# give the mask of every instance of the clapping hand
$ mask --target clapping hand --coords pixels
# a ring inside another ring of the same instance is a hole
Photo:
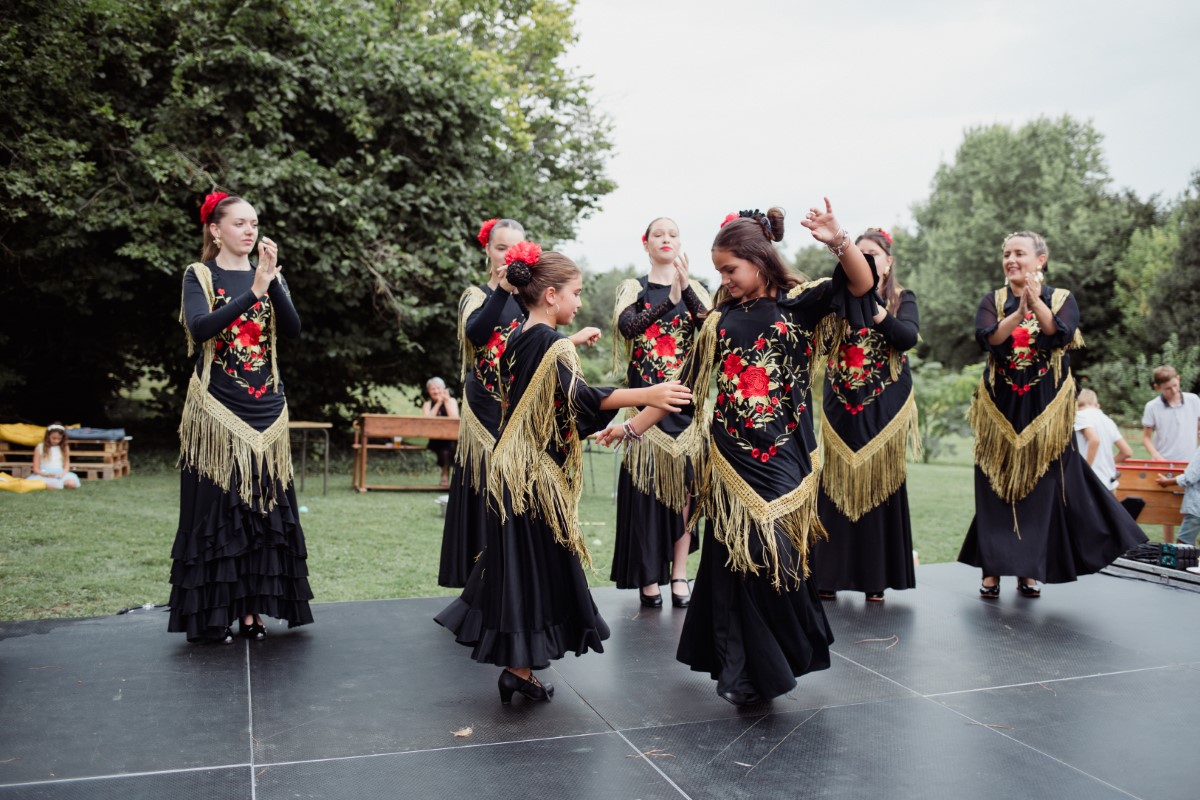
[[[824,198],[825,210],[814,207],[810,209],[805,218],[801,221],[801,225],[810,230],[814,238],[819,242],[827,246],[837,246],[842,241],[843,229],[836,219],[832,210],[830,200],[826,197]]]
[[[688,285],[689,275],[689,264],[688,257],[685,253],[676,257],[673,262],[673,268],[675,272],[673,277],[669,294],[669,300],[674,304],[678,304],[682,298],[682,294],[686,289]]]
[[[262,296],[266,293],[271,283],[279,274],[281,270],[278,260],[278,247],[274,241],[264,236],[259,243],[259,261],[252,288],[256,296]]]

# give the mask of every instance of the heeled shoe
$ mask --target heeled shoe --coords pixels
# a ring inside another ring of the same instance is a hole
[[[673,607],[678,608],[687,608],[690,602],[690,588],[687,579],[671,579],[672,586],[677,583],[682,583],[688,591],[687,594],[681,595],[675,593],[672,587],[671,598]]]
[[[531,674],[530,679],[525,679],[505,668],[498,679],[498,688],[502,705],[510,705],[513,693],[519,693],[530,701],[547,701],[554,695],[554,685],[540,682]]]
[[[244,638],[256,641],[261,641],[266,638],[267,632],[264,624],[256,619],[253,624],[247,625],[243,622],[239,620],[239,635]]]
[[[717,692],[721,698],[734,705],[740,707],[758,705],[761,701],[758,695],[754,693],[740,692],[734,691]]]
[[[884,592],[870,592],[865,594],[865,599],[869,602],[884,602]]]
[[[981,598],[988,599],[998,599],[1000,592],[999,581],[995,585],[989,586],[985,584],[981,584],[979,591]]]
[[[645,594],[639,586],[639,599],[642,606],[650,608],[662,608],[663,604],[661,593],[653,596]]]
[[[211,644],[220,644],[225,645],[232,644],[234,640],[233,633],[229,627],[225,627],[220,633],[214,634],[207,633],[195,638],[188,638],[189,643],[206,645]]]
[[[1026,583],[1019,579],[1018,580],[1017,588],[1021,596],[1028,598],[1036,598],[1040,597],[1041,591],[1036,582],[1032,583]]]

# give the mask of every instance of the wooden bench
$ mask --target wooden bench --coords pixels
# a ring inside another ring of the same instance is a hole
[[[1186,462],[1176,462],[1129,459],[1116,465],[1118,473],[1118,484],[1116,492],[1117,499],[1136,498],[1144,501],[1145,506],[1137,518],[1137,522],[1148,524],[1179,525],[1182,521],[1181,507],[1184,489],[1178,486],[1159,486],[1156,481],[1159,475],[1177,475],[1187,468]]]
[[[353,483],[354,489],[359,492],[377,489],[423,491],[445,491],[445,487],[435,485],[367,484],[367,470],[369,454],[374,451],[424,450],[427,446],[404,443],[409,438],[419,438],[458,441],[460,420],[455,418],[381,414],[363,414],[353,423],[355,428]]]
[[[70,451],[69,462],[70,470],[84,480],[101,479],[114,479],[130,475],[130,466],[128,454],[130,437],[120,440],[69,440]],[[0,440],[0,471],[8,472],[15,477],[27,477],[31,474],[35,448]]]

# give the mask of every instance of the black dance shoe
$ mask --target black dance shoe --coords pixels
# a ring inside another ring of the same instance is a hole
[[[683,584],[688,591],[686,594],[681,595],[674,593],[673,588],[671,594],[672,606],[676,608],[687,608],[690,602],[690,588],[686,579],[671,579],[672,586],[677,583]]]
[[[1028,598],[1036,598],[1040,597],[1041,591],[1036,582],[1032,583],[1026,583],[1019,579],[1018,580],[1017,588],[1021,596]]]
[[[206,633],[200,637],[187,639],[189,642],[195,644],[221,644],[226,645],[234,643],[234,637],[231,628],[227,627],[219,632],[213,633]]]
[[[754,693],[750,693],[734,691],[717,692],[721,698],[734,705],[740,707],[758,705],[761,701],[758,695]]]
[[[554,688],[552,684],[544,684],[539,681],[531,674],[530,679],[525,679],[505,668],[498,679],[498,688],[502,704],[509,705],[514,692],[519,693],[529,700],[534,701],[547,701],[554,695]]]
[[[884,598],[884,592],[871,592],[865,594],[866,600],[870,602],[883,602]]]
[[[252,624],[248,625],[239,620],[239,635],[244,638],[256,641],[261,641],[265,639],[267,634],[266,628],[261,622],[257,621]]]
[[[982,599],[998,599],[1000,592],[999,581],[994,586],[988,586],[982,583],[978,591]]]
[[[657,595],[652,596],[644,594],[641,588],[639,586],[639,598],[642,606],[652,608],[662,608],[663,604],[661,593]]]

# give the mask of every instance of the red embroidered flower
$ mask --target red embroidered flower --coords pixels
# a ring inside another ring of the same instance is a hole
[[[777,321],[773,323],[773,324],[781,334],[787,334],[788,330],[787,324],[782,321]]]
[[[226,290],[222,288],[218,288],[217,290],[217,294],[221,296],[223,296],[226,294]]]
[[[655,340],[654,347],[655,353],[661,357],[674,357],[676,353],[677,344],[674,336],[664,335],[659,337]]]
[[[719,330],[719,335],[723,338],[726,334],[726,329],[723,328]]]
[[[1028,348],[1030,343],[1030,331],[1026,328],[1019,326],[1012,331],[1012,336],[1014,348]]]
[[[730,354],[726,359],[724,363],[723,368],[726,378],[730,381],[743,371],[744,363],[739,355],[735,354]]]
[[[859,368],[863,366],[864,360],[864,351],[856,345],[851,345],[844,348],[843,353],[843,359],[848,367]]]
[[[771,405],[776,407],[778,406],[780,401],[777,397],[772,397],[771,400]]]
[[[764,397],[769,395],[769,377],[764,367],[753,366],[745,369],[739,377],[738,389],[743,398]]]
[[[869,329],[865,327],[859,329],[858,333],[860,336],[864,336],[868,334],[869,333]]]
[[[665,375],[664,371],[660,370],[659,369],[656,373],[657,377],[661,379],[665,377]]]
[[[764,410],[764,405],[760,403],[755,405],[755,413],[761,414]]]
[[[647,339],[655,340],[662,335],[662,331],[658,323],[654,323],[647,327],[644,334]]]
[[[482,223],[478,233],[477,238],[482,247],[487,247],[490,240],[490,233],[492,229],[499,220],[495,218],[486,220]]]
[[[718,404],[724,403],[725,399],[725,395],[723,392],[719,392],[716,399]]]
[[[753,448],[752,447],[751,452],[752,457],[757,458],[758,458],[760,454],[760,450],[757,448]]]
[[[761,351],[766,345],[766,340],[760,337],[760,338],[756,339],[755,344],[755,349]]]
[[[768,451],[771,456],[775,456],[777,453],[777,449],[775,445],[771,445]]]
[[[643,356],[644,352],[641,348],[637,348],[634,352],[635,357],[639,358],[639,359]]]
[[[764,463],[765,463],[769,460],[770,456],[770,454],[766,452],[765,452],[761,454],[760,460]]]
[[[494,331],[484,347],[489,351],[497,349],[502,344],[502,334],[498,331]]]
[[[244,347],[251,347],[259,344],[261,337],[261,327],[258,323],[251,320],[247,320],[241,324],[236,337],[238,344]]]

